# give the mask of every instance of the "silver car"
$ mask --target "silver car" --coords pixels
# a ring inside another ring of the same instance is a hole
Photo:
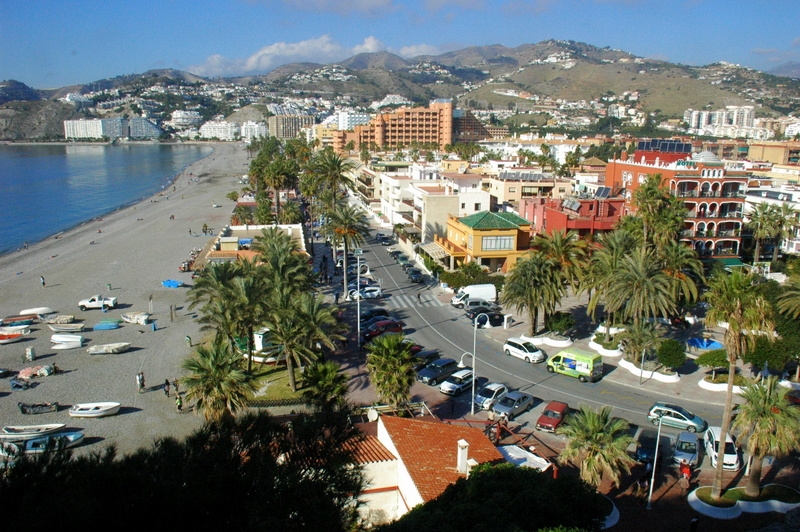
[[[684,460],[692,467],[696,467],[699,462],[700,443],[697,434],[688,432],[681,432],[677,437],[675,443],[673,461],[677,466]]]
[[[491,408],[495,415],[503,416],[510,421],[518,415],[523,413],[531,409],[534,403],[533,396],[524,392],[516,391],[509,392]]]

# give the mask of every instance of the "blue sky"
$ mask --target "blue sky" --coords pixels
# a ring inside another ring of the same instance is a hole
[[[441,0],[1,0],[0,5],[0,80],[15,79],[35,88],[53,88],[160,68],[175,68],[206,76],[262,74],[284,63],[300,61],[331,63],[361,52],[389,51],[404,57],[440,53],[475,45],[500,44],[511,47],[553,39],[567,39],[616,48],[641,56],[692,65],[726,61],[766,71],[788,61],[800,61],[800,18],[797,0]]]

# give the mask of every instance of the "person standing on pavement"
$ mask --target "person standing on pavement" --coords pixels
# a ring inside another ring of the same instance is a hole
[[[177,378],[174,378],[172,384],[175,391],[176,395],[179,395],[179,382]]]
[[[165,381],[163,385],[164,392],[167,397],[171,396],[170,395],[170,383],[168,379],[165,379]]]
[[[44,287],[46,286],[45,279],[43,276],[40,276],[40,280],[42,287]]]
[[[181,413],[182,411],[182,399],[180,395],[177,395],[176,398],[176,409],[178,413]]]

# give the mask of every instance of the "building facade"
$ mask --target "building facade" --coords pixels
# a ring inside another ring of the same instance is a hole
[[[268,117],[267,122],[270,137],[271,135],[280,139],[290,139],[297,138],[302,129],[314,127],[315,122],[314,117],[306,115],[278,115]]]

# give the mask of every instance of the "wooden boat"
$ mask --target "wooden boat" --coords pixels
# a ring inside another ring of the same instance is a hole
[[[19,312],[20,315],[35,315],[38,317],[50,315],[56,313],[49,307],[33,307],[35,308],[24,309]]]
[[[21,333],[14,333],[12,334],[0,334],[0,344],[7,344],[22,340],[24,335]]]
[[[57,412],[59,408],[59,402],[52,402],[36,403],[32,404],[19,402],[18,405],[21,413],[28,415],[45,413],[52,412]]]
[[[20,326],[25,325],[29,326],[33,324],[35,317],[31,318],[32,317],[7,317],[0,320],[3,326]]]
[[[22,314],[17,315],[7,316],[3,318],[3,323],[7,325],[9,322],[16,321],[26,321],[30,320],[32,321],[38,319],[38,314],[32,313]]]
[[[71,334],[53,334],[51,337],[51,342],[56,344],[63,343],[77,343],[82,345],[84,339],[81,335]]]
[[[62,315],[60,314],[47,318],[46,323],[51,324],[66,324],[74,322],[74,315]]]
[[[50,349],[57,350],[66,350],[82,348],[83,344],[79,342],[65,342],[63,343],[57,343],[52,345]]]
[[[104,320],[99,322],[93,326],[93,330],[97,331],[102,330],[112,330],[120,328],[120,324],[119,320],[114,320],[108,319],[110,320]]]
[[[52,331],[57,332],[69,333],[72,332],[83,332],[85,325],[82,323],[73,323],[57,324],[53,324],[47,323],[48,326]]]
[[[37,438],[57,432],[64,428],[66,424],[61,423],[57,424],[27,425],[19,425],[15,426],[9,425],[0,428],[0,440],[11,441],[24,441],[30,439]]]
[[[131,344],[126,342],[120,342],[116,343],[104,344],[90,346],[86,351],[90,354],[117,354],[125,352],[129,349]]]
[[[109,416],[117,414],[120,408],[120,403],[114,402],[98,402],[94,403],[90,403],[76,404],[71,407],[68,414],[72,417],[90,418]]]
[[[122,314],[121,317],[122,320],[128,323],[146,325],[151,314],[141,311],[136,311]]]
[[[74,431],[54,434],[50,434],[40,437],[20,442],[14,443],[22,453],[31,454],[37,454],[45,452],[49,448],[56,450],[60,450],[76,446],[83,441],[84,435],[82,432]]]

